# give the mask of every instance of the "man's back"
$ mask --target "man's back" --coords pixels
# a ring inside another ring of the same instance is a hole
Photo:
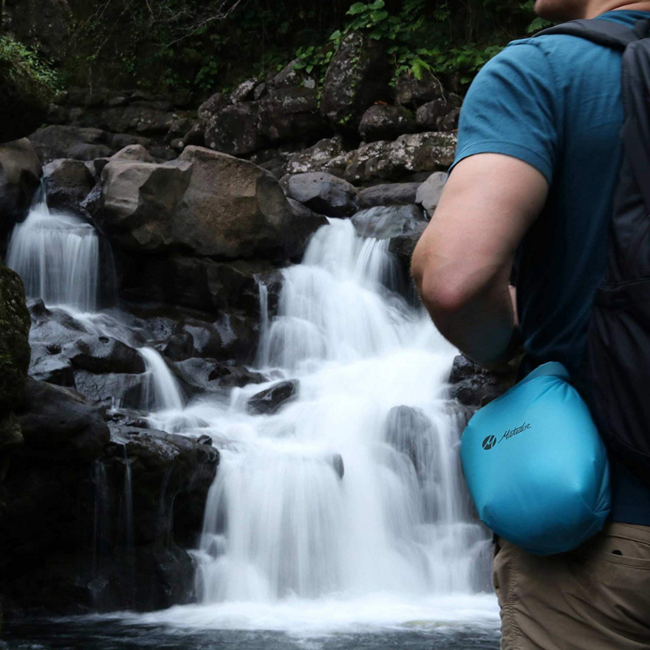
[[[534,166],[546,177],[550,187],[547,203],[522,242],[517,258],[516,275],[520,328],[528,356],[524,372],[543,362],[558,361],[564,363],[579,386],[582,380],[587,331],[594,294],[603,277],[607,261],[607,238],[622,155],[621,130],[624,115],[621,97],[621,53],[576,37],[561,35],[551,35],[516,41],[484,68],[470,90],[461,118],[457,162],[476,153],[499,153],[514,156]],[[650,491],[616,461],[613,465],[613,521],[650,526]],[[649,17],[647,12],[619,11],[606,13],[602,18],[633,26],[637,20]]]
[[[482,69],[467,96],[461,115],[457,160],[438,207],[415,252],[412,268],[422,299],[441,332],[471,358],[486,365],[508,361],[517,348],[518,338],[508,284],[514,262],[520,327],[527,354],[522,374],[547,361],[561,361],[569,368],[573,381],[588,392],[583,366],[593,298],[606,270],[608,233],[622,157],[621,54],[572,35],[547,35],[514,43]],[[613,521],[587,543],[568,553],[539,558],[502,539],[496,539],[493,576],[502,614],[502,648],[509,650],[633,650],[650,648],[650,489],[613,460]],[[539,14],[558,20],[598,17],[633,26],[637,19],[650,18],[650,2],[619,0],[535,0]]]

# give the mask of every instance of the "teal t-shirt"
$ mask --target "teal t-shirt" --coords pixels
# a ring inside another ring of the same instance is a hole
[[[469,90],[460,117],[456,162],[478,153],[500,153],[518,158],[537,168],[548,179],[550,190],[546,206],[523,240],[516,262],[516,279],[520,325],[526,351],[533,365],[560,360],[579,383],[582,376],[588,324],[595,291],[605,273],[607,258],[607,236],[621,159],[621,129],[624,115],[621,99],[621,53],[577,37],[562,35],[547,35],[513,42],[482,69]],[[613,520],[650,526],[650,489],[617,463],[612,464]],[[598,17],[632,26],[639,19],[650,18],[650,12],[612,11]]]

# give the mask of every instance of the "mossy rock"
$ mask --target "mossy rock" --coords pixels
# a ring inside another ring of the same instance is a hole
[[[11,270],[0,264],[0,418],[8,413],[18,406],[22,398],[24,382],[27,375],[30,358],[30,348],[28,339],[30,326],[30,315],[25,303],[25,297],[23,284],[19,276]]]
[[[0,40],[0,142],[9,142],[26,136],[32,133],[44,123],[49,106],[56,94],[56,80],[53,72],[28,49],[8,36],[2,36]]]

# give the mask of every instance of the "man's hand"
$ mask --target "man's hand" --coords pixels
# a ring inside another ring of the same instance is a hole
[[[431,222],[417,245],[412,262],[412,273],[423,302],[441,333],[467,356],[483,366],[506,362],[517,351],[514,341],[515,315],[509,285],[509,280],[515,253],[523,237],[542,209],[548,193],[548,183],[542,174],[529,164],[515,158],[499,154],[480,154],[463,159],[453,170]]]

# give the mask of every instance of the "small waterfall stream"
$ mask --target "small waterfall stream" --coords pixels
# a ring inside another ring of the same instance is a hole
[[[467,414],[446,398],[446,384],[455,350],[444,341],[425,314],[395,293],[396,264],[386,241],[359,238],[350,220],[333,220],[312,238],[302,264],[285,269],[278,315],[269,320],[267,287],[260,290],[263,325],[257,365],[273,382],[233,389],[229,404],[203,396],[186,405],[179,386],[160,354],[151,347],[139,348],[155,384],[151,421],[158,428],[194,437],[210,434],[223,457],[209,496],[200,546],[195,553],[200,603],[139,617],[138,621],[204,628],[325,629],[398,624],[419,619],[441,622],[496,621],[494,597],[485,594],[490,544],[484,529],[476,522],[461,477],[457,442]],[[98,238],[92,227],[74,216],[50,212],[42,201],[13,233],[7,262],[24,277],[28,294],[69,310],[107,335],[126,341],[125,324],[97,314]],[[299,381],[298,394],[273,415],[253,415],[245,408],[251,396],[283,379]],[[102,522],[96,522],[96,532],[101,538]]]

